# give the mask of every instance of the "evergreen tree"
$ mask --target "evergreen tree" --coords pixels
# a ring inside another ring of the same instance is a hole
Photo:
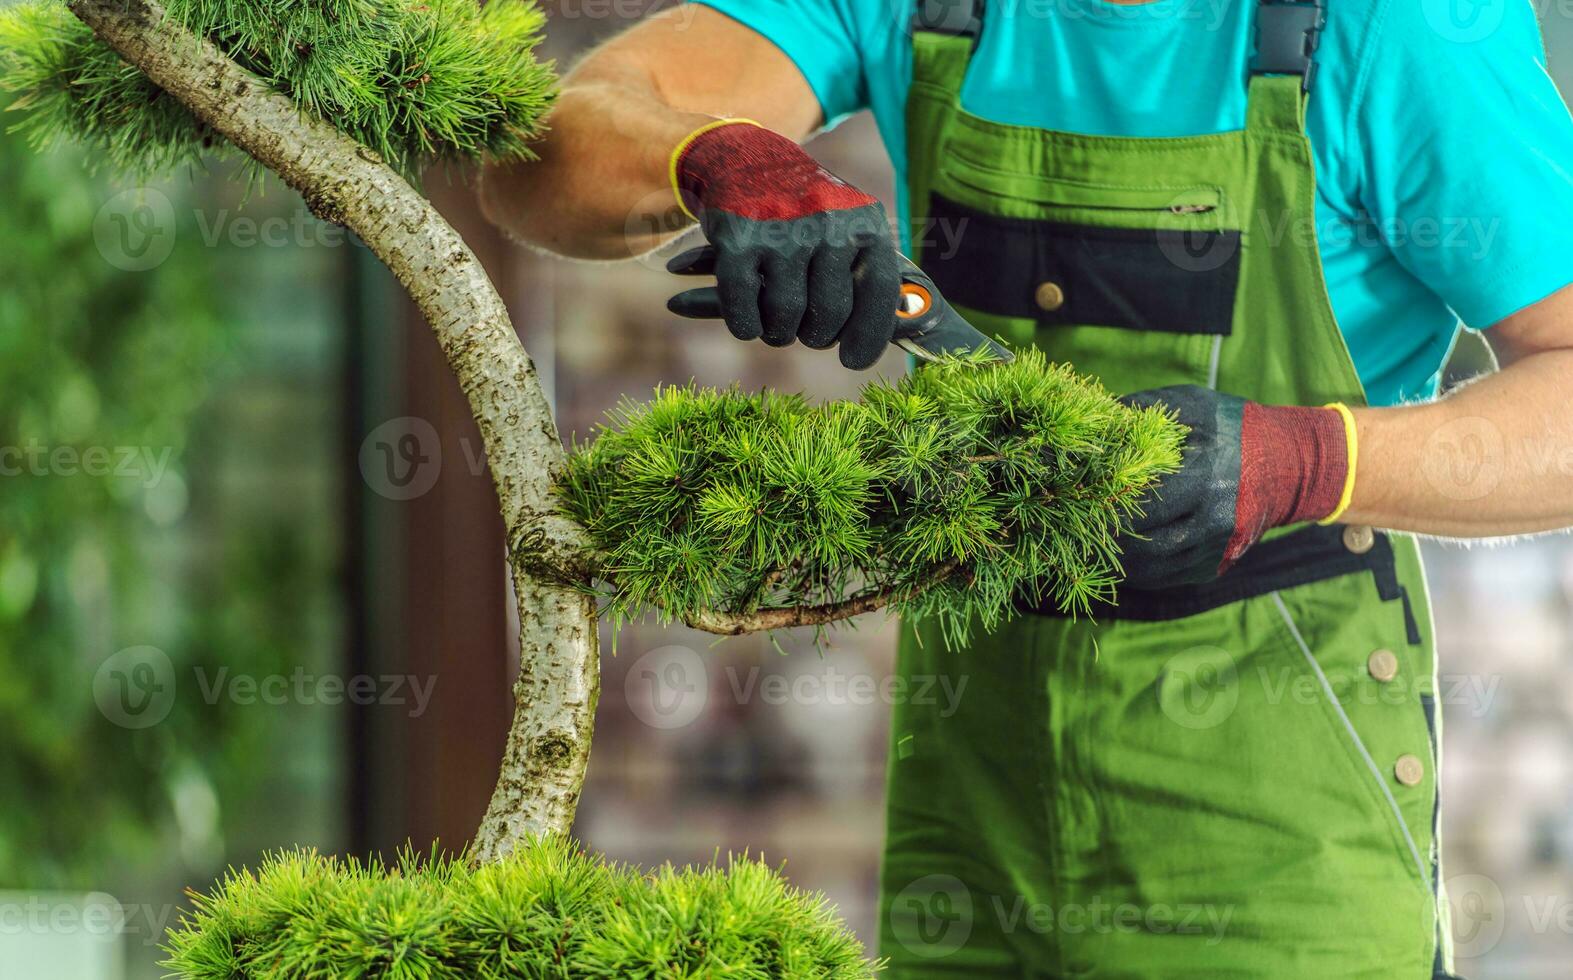
[[[405,179],[431,163],[524,160],[552,98],[551,70],[531,56],[543,19],[523,0],[209,0],[31,0],[0,15],[0,82],[34,145],[75,139],[113,169],[145,173],[197,165],[209,153],[241,152],[297,189],[316,215],[348,226],[392,269],[431,325],[477,416],[507,530],[524,658],[513,727],[493,803],[464,860],[408,859],[393,869],[289,852],[223,881],[171,935],[171,966],[181,978],[446,977],[865,977],[875,968],[817,897],[796,893],[758,862],[645,876],[602,864],[565,841],[583,780],[598,687],[594,579],[608,581],[615,618],[650,609],[723,633],[831,621],[882,606],[944,616],[954,638],[1008,616],[1013,593],[1036,590],[1074,611],[1107,594],[1118,573],[1115,534],[1153,478],[1178,464],[1179,428],[1162,413],[1127,409],[1096,385],[1030,354],[1003,368],[960,359],[866,391],[862,402],[811,407],[791,396],[669,388],[647,406],[626,406],[597,441],[566,458],[535,374],[499,298],[469,249]]]

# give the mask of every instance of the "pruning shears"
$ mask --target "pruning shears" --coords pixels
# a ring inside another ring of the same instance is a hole
[[[1010,351],[984,334],[959,314],[944,298],[931,278],[906,256],[898,253],[901,271],[900,305],[894,312],[896,323],[892,343],[923,361],[934,361],[946,356],[964,355],[983,350],[993,359],[1006,363],[1014,358]],[[669,263],[670,270],[686,275],[705,275],[714,273],[715,250],[706,246],[680,255]],[[702,302],[689,303],[681,315],[697,318],[721,318],[720,298],[710,289]]]

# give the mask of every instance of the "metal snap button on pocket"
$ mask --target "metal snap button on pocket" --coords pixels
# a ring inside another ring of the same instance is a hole
[[[1039,284],[1035,290],[1034,297],[1036,305],[1045,312],[1053,312],[1064,306],[1065,296],[1063,288],[1057,283],[1050,281],[1046,281]]]
[[[1412,787],[1420,785],[1425,777],[1425,768],[1423,762],[1416,756],[1412,754],[1404,754],[1396,760],[1394,771],[1398,781],[1405,786]]]
[[[1384,683],[1392,681],[1397,675],[1399,671],[1399,662],[1397,656],[1389,649],[1378,649],[1371,654],[1368,659],[1368,671],[1375,680]]]

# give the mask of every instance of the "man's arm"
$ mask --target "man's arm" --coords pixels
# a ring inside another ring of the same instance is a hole
[[[744,116],[794,140],[803,140],[823,123],[818,100],[800,71],[779,48],[751,29],[709,7],[686,4],[651,17],[596,49],[564,78],[558,102],[548,118],[549,135],[536,147],[540,161],[487,169],[480,197],[487,217],[523,241],[572,258],[623,259],[652,250],[687,222],[670,220],[676,213],[669,172],[672,149],[699,127],[720,117]],[[650,222],[662,219],[667,227],[657,232]]]
[[[1191,430],[1180,470],[1165,477],[1145,499],[1132,533],[1122,540],[1128,585],[1146,590],[1210,581],[1228,569],[1270,529],[1312,521],[1360,525],[1453,538],[1503,537],[1573,527],[1573,413],[1566,392],[1573,369],[1573,285],[1499,322],[1490,333],[1505,369],[1434,403],[1367,409],[1268,406],[1190,384],[1127,395],[1132,404],[1166,404]]]
[[[895,328],[901,270],[889,223],[880,201],[828,173],[797,144],[822,122],[818,98],[797,64],[760,33],[707,7],[686,4],[648,20],[598,49],[566,79],[537,162],[487,171],[481,200],[488,217],[522,240],[569,257],[620,259],[647,252],[697,220],[710,245],[675,258],[670,271],[715,276],[716,284],[685,291],[669,301],[670,310],[684,316],[721,317],[735,337],[781,348],[798,342],[815,349],[835,348],[844,367],[866,370],[886,353]]]
[[[1433,403],[1412,406],[1355,410],[1359,446],[1353,501],[1340,521],[1446,537],[1471,538],[1524,534],[1573,526],[1573,340],[1573,289],[1572,285],[1498,323],[1488,333],[1505,369]]]

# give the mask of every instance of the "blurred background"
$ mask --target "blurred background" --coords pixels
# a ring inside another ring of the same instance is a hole
[[[0,978],[157,977],[158,943],[192,889],[283,844],[357,854],[463,843],[479,821],[499,762],[516,662],[499,521],[474,425],[430,335],[381,267],[343,233],[313,219],[289,190],[198,173],[143,187],[87,176],[91,161],[65,151],[37,157],[10,135],[0,139],[0,641]],[[796,884],[824,891],[872,947],[894,624],[875,617],[832,633],[817,653],[810,635],[725,641],[678,628],[628,627],[606,651],[598,730],[577,832],[590,847],[637,864],[700,861],[742,849],[782,864]],[[1481,978],[1565,978],[1573,961],[1573,544],[1559,537],[1475,550],[1428,546],[1444,669],[1446,866],[1462,975]],[[505,243],[478,218],[464,174],[431,174],[428,189],[488,264],[549,387],[563,434],[586,436],[608,407],[670,381],[769,386],[825,398],[854,396],[859,379],[819,353],[737,344],[718,326],[674,320],[663,307],[675,285],[655,261],[609,266],[551,261]],[[564,62],[660,3],[552,0],[548,54]],[[856,117],[813,145],[839,174],[891,200],[890,172],[869,119]],[[1573,17],[1550,3],[1543,12],[1553,74],[1573,93]],[[879,370],[902,373],[904,358],[889,356]]]

